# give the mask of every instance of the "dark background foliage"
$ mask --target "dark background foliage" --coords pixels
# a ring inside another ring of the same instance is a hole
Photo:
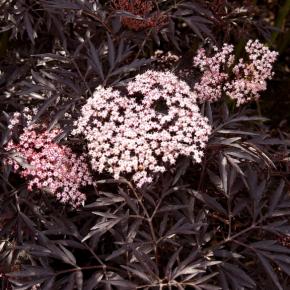
[[[289,127],[290,116],[289,91],[289,50],[290,44],[289,15],[290,1],[228,1],[224,0],[202,1],[154,1],[154,9],[147,15],[138,15],[116,8],[111,1],[79,0],[1,0],[0,5],[0,76],[1,146],[7,142],[7,124],[12,112],[20,111],[25,107],[38,107],[37,119],[49,120],[49,129],[60,124],[65,131],[58,139],[69,144],[76,150],[82,150],[82,140],[64,138],[72,126],[72,119],[79,114],[79,109],[99,84],[121,86],[139,71],[153,66],[158,69],[166,67],[187,80],[191,85],[196,74],[192,69],[192,57],[200,46],[210,47],[214,44],[219,46],[226,42],[235,44],[237,56],[243,54],[243,47],[247,40],[258,38],[281,53],[275,68],[276,74],[260,101],[246,109],[236,108],[230,103],[203,106],[202,111],[210,120],[214,129],[202,165],[192,164],[190,160],[181,157],[175,169],[165,174],[148,187],[138,190],[127,180],[116,182],[108,176],[95,176],[98,186],[87,189],[88,200],[86,206],[77,210],[61,205],[51,197],[39,192],[28,192],[23,180],[11,172],[8,166],[1,163],[0,224],[0,287],[4,289],[34,289],[35,284],[41,289],[199,289],[270,289],[290,289],[290,266]],[[165,16],[164,22],[137,31],[121,23],[124,17],[139,21],[152,18],[155,12]],[[158,49],[163,57],[170,53],[177,56],[174,60],[162,62],[155,54]],[[1,148],[1,162],[5,154]]]

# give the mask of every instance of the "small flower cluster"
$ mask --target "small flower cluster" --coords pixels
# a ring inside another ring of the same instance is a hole
[[[124,97],[119,91],[106,88],[98,87],[93,95],[82,108],[82,115],[75,124],[76,127],[72,134],[83,134],[88,142],[89,155],[91,156],[92,168],[100,172],[110,172],[117,180],[121,174],[131,173],[135,183],[140,187],[145,183],[151,183],[153,173],[163,172],[176,162],[179,155],[191,156],[196,162],[201,162],[203,151],[209,136],[211,129],[206,118],[202,116],[196,103],[196,96],[191,91],[188,85],[169,72],[148,71],[139,75],[127,85],[128,94]]]
[[[194,59],[194,65],[202,70],[202,76],[199,82],[195,84],[194,88],[198,96],[199,102],[219,100],[224,94],[237,101],[238,106],[251,100],[259,98],[259,92],[266,90],[266,81],[273,77],[272,67],[277,57],[278,53],[274,51],[271,51],[257,40],[254,41],[250,40],[247,44],[245,49],[249,59],[246,61],[241,58],[236,65],[234,65],[235,59],[233,52],[233,46],[225,44],[219,52],[216,47],[214,49],[216,52],[214,56],[210,57],[206,56],[205,49],[200,49],[197,55]]]
[[[33,118],[33,116],[37,113],[37,109],[36,108],[30,109],[27,107],[25,107],[22,112],[23,113],[18,112],[14,112],[9,121],[8,128],[10,131],[11,132],[16,131],[17,127],[22,125],[24,123],[27,128],[31,123]]]
[[[122,24],[130,29],[137,31],[152,27],[157,27],[163,25],[166,21],[167,17],[158,13],[152,13],[154,6],[153,1],[135,0],[127,1],[129,0],[113,0],[113,4],[114,8],[120,10],[129,12],[133,15],[133,17],[124,16],[122,18]],[[144,18],[142,19],[135,19],[134,16]],[[152,14],[149,16],[150,12]]]
[[[226,94],[232,98],[237,100],[238,105],[248,102],[250,100],[259,98],[259,92],[266,90],[267,86],[266,80],[272,79],[273,74],[272,69],[273,64],[277,57],[278,53],[274,51],[270,51],[268,47],[267,47],[262,44],[257,40],[254,41],[250,40],[247,44],[245,49],[248,55],[249,60],[247,63],[242,59],[240,59],[238,64],[233,67],[234,79],[230,82],[226,83],[224,88]]]
[[[40,132],[39,126],[31,125],[23,130],[19,137],[18,143],[10,140],[4,150],[12,152],[13,156],[5,161],[12,166],[14,171],[19,173],[21,177],[25,178],[28,183],[28,190],[39,189],[48,191],[63,203],[70,203],[72,206],[77,207],[85,202],[85,195],[79,191],[80,187],[93,183],[83,155],[79,157],[73,153],[71,149],[65,146],[55,143],[53,139],[60,134],[60,129],[54,129],[49,132],[48,131]]]
[[[21,121],[21,115],[22,117],[21,113],[17,112],[15,112],[12,116],[9,123],[8,128],[8,129],[13,130],[14,127],[18,125]]]
[[[222,96],[223,83],[228,79],[228,75],[225,71],[227,67],[229,67],[233,64],[234,60],[233,49],[235,48],[231,45],[225,44],[219,52],[217,48],[218,47],[214,47],[215,54],[211,57],[207,57],[205,49],[200,49],[194,59],[194,66],[199,67],[202,73],[201,78],[199,82],[195,84],[194,89],[197,95],[200,102],[211,101],[211,102],[219,100]]]

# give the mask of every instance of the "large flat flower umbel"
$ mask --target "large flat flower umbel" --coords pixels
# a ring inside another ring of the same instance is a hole
[[[83,134],[87,141],[93,169],[99,172],[107,172],[113,174],[114,178],[118,179],[120,175],[131,174],[134,181],[139,188],[146,183],[150,183],[155,173],[163,172],[173,166],[180,155],[189,156],[196,162],[200,162],[203,155],[203,151],[211,131],[208,120],[199,113],[199,109],[196,103],[196,97],[191,91],[188,85],[169,72],[148,71],[139,75],[127,85],[127,93],[123,94],[119,91],[108,88],[98,87],[93,95],[82,108],[82,113],[75,125],[76,127],[72,134]]]

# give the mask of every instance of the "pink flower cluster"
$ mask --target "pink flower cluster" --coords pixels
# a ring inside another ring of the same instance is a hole
[[[28,183],[28,190],[37,189],[45,190],[55,196],[63,203],[70,203],[73,207],[77,207],[85,202],[85,195],[79,191],[79,187],[93,183],[83,155],[79,157],[71,151],[67,146],[59,145],[52,140],[60,133],[60,129],[54,129],[50,131],[39,132],[39,126],[31,125],[23,129],[23,133],[19,137],[18,143],[10,140],[4,150],[11,151],[12,155],[6,162],[12,165],[15,172],[19,172],[20,176],[26,179]]]
[[[235,48],[231,45],[225,44],[219,52],[215,46],[214,48],[215,54],[211,57],[207,57],[205,49],[199,49],[197,54],[194,58],[194,66],[199,67],[202,73],[200,81],[195,84],[194,89],[197,95],[200,102],[211,101],[211,102],[219,100],[222,96],[223,87],[223,83],[228,79],[228,74],[225,72],[227,67],[229,67],[233,64],[234,60],[233,49]]]
[[[204,49],[200,49],[197,55],[194,59],[194,65],[202,70],[202,75],[200,81],[195,84],[194,89],[200,102],[208,101],[212,102],[221,99],[224,94],[237,101],[238,106],[251,100],[259,98],[259,92],[266,90],[266,81],[273,77],[272,67],[277,57],[278,53],[274,51],[271,51],[257,40],[249,40],[245,49],[248,56],[247,61],[241,58],[235,66],[235,59],[232,45],[225,44],[219,52],[215,46],[214,50],[217,52],[211,57],[207,56]]]
[[[201,162],[204,148],[211,130],[208,120],[199,113],[199,109],[196,103],[196,96],[191,91],[188,85],[169,72],[148,71],[136,76],[134,80],[127,84],[127,95],[122,95],[120,91],[98,87],[93,95],[82,108],[82,115],[76,122],[73,134],[83,134],[88,142],[89,155],[91,156],[92,168],[100,172],[110,172],[117,180],[121,174],[131,174],[135,183],[140,187],[145,183],[150,183],[154,173],[163,172],[175,163],[179,155],[191,156],[196,162]]]
[[[224,88],[226,94],[232,98],[237,100],[238,105],[245,103],[252,99],[259,99],[259,92],[266,90],[267,86],[266,80],[271,79],[273,75],[272,68],[273,64],[278,56],[278,53],[274,51],[270,51],[268,47],[267,47],[262,44],[257,40],[254,41],[250,40],[247,44],[245,49],[248,55],[249,60],[246,62],[242,59],[240,59],[238,64],[233,67],[234,77],[232,81],[225,84]]]

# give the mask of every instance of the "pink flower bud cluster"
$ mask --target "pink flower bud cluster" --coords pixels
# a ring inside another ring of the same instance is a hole
[[[11,151],[14,156],[5,161],[13,166],[14,171],[19,173],[21,177],[26,178],[28,185],[28,190],[36,189],[45,190],[58,198],[63,203],[70,203],[73,207],[77,207],[84,203],[86,198],[84,194],[79,191],[80,187],[93,183],[84,156],[79,157],[73,153],[71,149],[66,146],[57,144],[52,140],[60,133],[60,129],[54,129],[50,131],[39,132],[39,126],[33,125],[24,128],[23,132],[19,137],[18,143],[10,140],[4,150]]]
[[[128,12],[132,14],[132,17],[128,16],[122,16],[121,20],[122,24],[128,28],[133,30],[138,31],[148,28],[155,27],[157,28],[163,25],[167,22],[167,16],[163,15],[158,12],[152,13],[155,5],[154,5],[153,1],[149,0],[113,0],[112,2],[115,9],[116,9]],[[137,19],[137,17],[142,17],[141,19]],[[136,18],[133,17],[136,16]]]
[[[259,92],[266,90],[266,81],[272,78],[273,74],[272,70],[273,64],[277,57],[278,53],[274,51],[271,51],[257,40],[250,40],[246,45],[245,49],[248,56],[247,60],[241,58],[235,66],[235,59],[232,45],[225,44],[219,52],[217,48],[213,48],[217,52],[211,57],[207,56],[204,49],[200,49],[194,59],[194,65],[202,71],[201,79],[195,84],[194,89],[200,102],[208,101],[212,102],[220,99],[225,95],[237,101],[238,106],[251,100],[260,98]]]
[[[75,123],[76,127],[72,134],[83,134],[88,143],[89,156],[91,156],[92,168],[100,172],[110,172],[117,180],[120,175],[131,174],[134,181],[138,187],[151,182],[154,173],[163,172],[172,166],[180,155],[190,156],[195,162],[200,162],[211,130],[208,120],[199,113],[199,109],[196,103],[196,96],[191,91],[188,85],[169,72],[148,71],[136,76],[134,80],[127,84],[127,95],[122,95],[120,91],[98,87],[92,96],[83,107],[81,116]]]

